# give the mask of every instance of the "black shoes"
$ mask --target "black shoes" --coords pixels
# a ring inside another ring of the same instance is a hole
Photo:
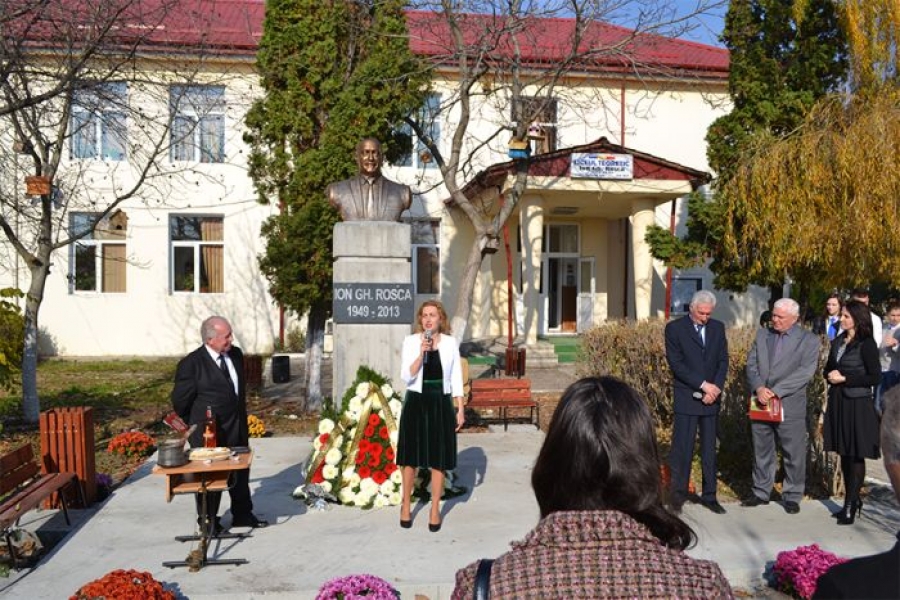
[[[441,521],[436,524],[434,524],[430,522],[429,523],[428,527],[430,532],[439,532],[442,526],[442,521]]]
[[[701,505],[716,514],[724,514],[727,512],[722,505],[716,500],[710,501],[701,501]]]
[[[234,519],[232,523],[232,527],[264,528],[269,526],[269,522],[258,518],[255,515],[251,514],[248,518]]]
[[[860,501],[852,501],[842,509],[837,516],[837,525],[852,525],[855,521],[857,513],[861,514],[862,504]]]
[[[755,507],[769,504],[769,500],[765,499],[765,500],[755,495],[751,495],[751,496],[745,499],[741,502],[741,506],[748,507]]]
[[[412,527],[412,519],[400,519],[400,527],[406,529],[408,529]]]
[[[796,514],[800,512],[800,507],[798,503],[793,501],[784,501],[783,506],[786,513],[791,514]]]

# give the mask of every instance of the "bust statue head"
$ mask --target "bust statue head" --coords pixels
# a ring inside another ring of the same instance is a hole
[[[357,164],[360,174],[366,177],[377,177],[380,173],[383,158],[380,141],[375,138],[368,137],[363,139],[357,144],[355,154]]]

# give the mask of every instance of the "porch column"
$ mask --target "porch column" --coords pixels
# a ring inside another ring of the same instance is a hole
[[[629,218],[630,226],[632,269],[632,288],[634,292],[634,302],[635,312],[633,316],[637,320],[649,319],[651,306],[653,271],[653,264],[649,246],[645,241],[647,228],[655,222],[655,205],[653,201],[648,199],[639,199],[632,202],[631,214]]]
[[[543,235],[544,203],[541,198],[531,196],[523,198],[520,202],[520,220],[521,226],[523,273],[522,287],[524,314],[524,329],[523,334],[525,346],[536,345],[539,327],[540,307],[541,299],[539,291],[540,285],[541,248]]]

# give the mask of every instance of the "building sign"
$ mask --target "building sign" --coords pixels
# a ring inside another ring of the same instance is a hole
[[[575,178],[618,180],[633,180],[633,155],[623,154],[597,153],[572,153],[570,161],[570,177]]]
[[[415,318],[413,284],[374,283],[335,283],[333,293],[333,321],[338,324],[386,324],[412,324]]]

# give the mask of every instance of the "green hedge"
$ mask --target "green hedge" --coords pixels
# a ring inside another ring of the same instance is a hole
[[[643,395],[655,416],[662,459],[667,456],[673,418],[672,395],[672,376],[665,358],[664,322],[660,320],[638,321],[618,321],[609,323],[586,332],[582,340],[583,351],[578,368],[579,376],[610,375],[626,381]],[[746,404],[750,393],[745,374],[746,358],[757,331],[755,327],[728,328],[729,365],[719,422],[719,445],[718,462],[720,485],[731,495],[742,496],[749,493],[751,484],[752,450],[749,420],[746,415]],[[808,421],[811,439],[807,473],[807,494],[820,496],[835,492],[834,461],[821,450],[821,416],[825,392],[824,379],[817,374],[809,387]],[[827,348],[824,343],[818,373],[823,365]],[[699,462],[695,466],[695,482],[700,483]]]

